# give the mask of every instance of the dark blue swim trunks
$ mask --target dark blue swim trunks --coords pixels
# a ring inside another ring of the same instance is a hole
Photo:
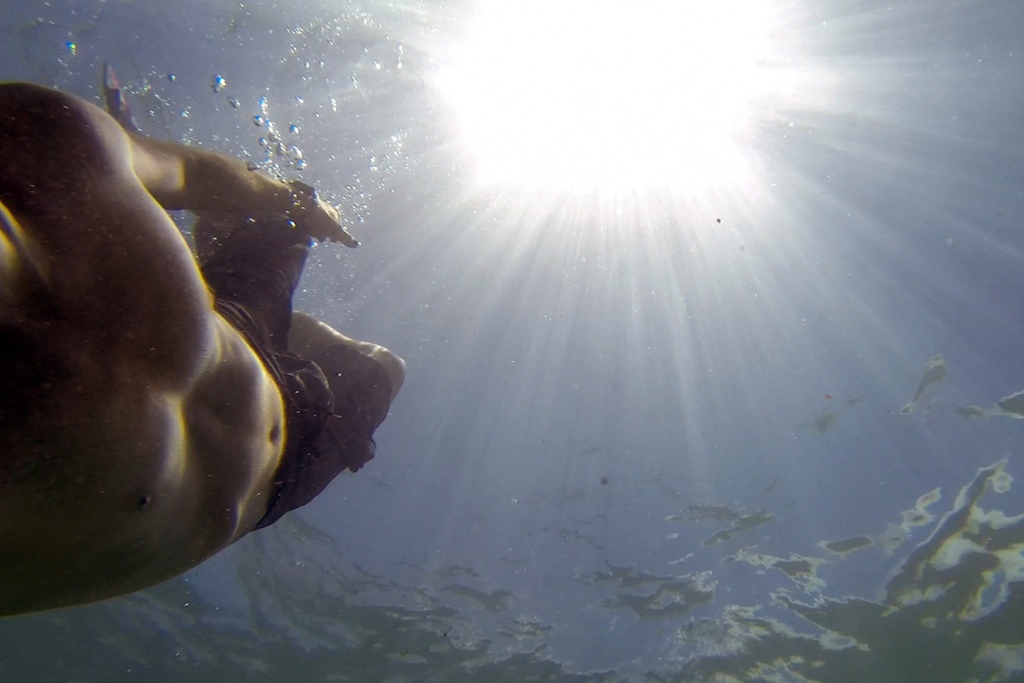
[[[292,315],[292,299],[312,243],[284,217],[277,216],[255,220],[246,220],[201,257],[200,269],[213,294],[216,311],[242,334],[277,383],[285,403],[285,444],[265,515],[254,528],[267,527],[286,513],[310,502],[344,469],[355,471],[374,456],[373,433],[386,416],[391,396],[390,381],[381,365],[354,350],[339,344],[333,351],[330,384],[321,367],[288,351],[287,342]]]

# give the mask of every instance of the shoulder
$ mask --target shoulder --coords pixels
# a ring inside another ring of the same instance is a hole
[[[99,171],[109,172],[128,168],[130,144],[127,136],[114,120],[92,103],[64,92],[27,83],[0,84],[0,148],[5,154],[0,166],[0,177],[9,182],[23,176],[36,177],[44,183],[52,182],[53,177],[76,176],[84,172],[95,178],[102,177]]]

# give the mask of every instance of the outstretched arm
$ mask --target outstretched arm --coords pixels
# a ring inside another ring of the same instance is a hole
[[[112,67],[106,63],[103,70],[103,89],[108,113],[128,134],[131,142],[133,171],[153,197],[166,209],[186,209],[224,215],[245,215],[285,214],[295,222],[298,229],[319,240],[329,239],[353,247],[358,244],[340,224],[340,215],[336,208],[319,200],[313,188],[301,182],[283,183],[252,171],[240,161],[193,147],[153,140],[144,136],[132,117],[130,106]]]
[[[126,132],[131,144],[132,168],[146,189],[165,209],[184,209],[249,215],[283,214],[295,221],[299,229],[319,240],[339,241],[351,248],[359,244],[340,223],[340,214],[334,207],[317,198],[311,187],[299,182],[285,183],[248,168],[245,162],[196,147],[158,140]]]

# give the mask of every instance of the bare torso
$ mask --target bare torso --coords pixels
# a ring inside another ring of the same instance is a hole
[[[77,99],[30,85],[0,85],[0,350],[8,369],[0,400],[0,615],[91,601],[151,585],[191,567],[248,532],[264,513],[264,501],[285,439],[280,391],[240,335],[217,315],[188,248],[163,208],[202,207],[206,198],[188,196],[188,177],[206,169],[189,167],[171,148],[132,140],[100,110]],[[218,200],[287,202],[287,189],[247,178],[237,197]]]

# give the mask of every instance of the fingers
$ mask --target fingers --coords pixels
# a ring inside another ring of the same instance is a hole
[[[357,247],[359,243],[347,230],[342,224],[340,211],[334,206],[322,200],[318,199],[318,207],[326,214],[332,225],[332,234],[328,235],[327,239],[340,242],[344,245],[351,248]]]
[[[335,207],[321,199],[316,198],[316,206],[313,210],[315,217],[315,222],[323,224],[323,229],[309,230],[310,237],[314,238],[320,241],[328,240],[340,243],[351,249],[359,246],[359,242],[352,235],[341,223],[341,212]]]
[[[312,210],[311,215],[305,218],[294,219],[297,228],[305,232],[310,236],[320,241],[328,240],[334,242],[339,242],[350,248],[358,247],[359,243],[347,230],[341,223],[339,211],[335,207],[318,200],[318,206]]]
[[[345,246],[349,248],[354,248],[359,246],[358,240],[341,224],[339,212],[332,207],[334,217],[333,224],[336,231],[336,237],[331,237],[332,241],[336,241],[340,242]]]
[[[335,241],[340,241],[343,245],[350,248],[354,248],[359,246],[359,242],[345,229],[339,226],[340,230],[339,239]]]
[[[320,241],[327,240],[339,242],[352,249],[360,244],[342,225],[340,211],[332,205],[320,199],[313,187],[301,181],[289,181],[293,204],[285,214],[295,222],[296,226],[310,236]]]

